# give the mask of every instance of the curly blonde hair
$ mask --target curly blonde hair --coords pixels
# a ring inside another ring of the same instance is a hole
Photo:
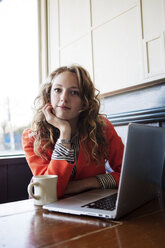
[[[32,132],[35,137],[34,142],[34,150],[36,154],[45,159],[47,149],[53,148],[59,136],[59,130],[47,122],[43,113],[42,110],[46,103],[50,102],[50,95],[52,86],[52,82],[55,77],[60,74],[67,71],[71,72],[75,74],[77,78],[81,101],[82,101],[82,109],[79,115],[79,120],[78,124],[79,132],[82,143],[83,148],[88,158],[88,160],[93,159],[99,163],[102,156],[107,160],[107,154],[106,149],[107,145],[104,133],[104,119],[100,113],[99,115],[100,104],[99,95],[99,91],[95,89],[94,85],[92,81],[88,72],[82,67],[78,65],[73,65],[69,67],[64,66],[57,69],[51,73],[46,83],[42,85],[39,94],[36,98],[34,102],[34,108],[35,112],[32,124]]]

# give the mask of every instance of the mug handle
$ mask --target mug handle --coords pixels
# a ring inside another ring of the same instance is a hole
[[[33,189],[34,185],[39,186],[39,183],[37,182],[32,182],[34,183],[30,183],[28,186],[28,192],[30,196],[36,200],[39,200],[40,198],[40,196],[38,195],[34,195],[33,193]]]

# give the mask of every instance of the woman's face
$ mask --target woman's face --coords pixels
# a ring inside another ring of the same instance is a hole
[[[78,119],[79,114],[82,107],[82,101],[81,101],[79,89],[76,75],[71,72],[67,71],[58,75],[54,78],[52,82],[51,95],[51,104],[53,108],[53,111],[56,116],[57,117],[64,120],[73,121],[77,121]]]

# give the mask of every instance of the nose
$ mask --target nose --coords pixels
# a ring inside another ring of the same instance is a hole
[[[68,102],[68,95],[67,91],[63,91],[61,95],[61,99],[60,97],[61,102]]]

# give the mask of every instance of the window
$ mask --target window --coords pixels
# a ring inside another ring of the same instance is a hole
[[[32,109],[33,103],[38,91],[39,83],[39,59],[38,36],[38,21],[37,0],[1,0],[0,3],[0,74],[0,156],[15,154],[22,154],[23,150],[21,144],[21,135],[24,128],[29,127],[32,119]]]

